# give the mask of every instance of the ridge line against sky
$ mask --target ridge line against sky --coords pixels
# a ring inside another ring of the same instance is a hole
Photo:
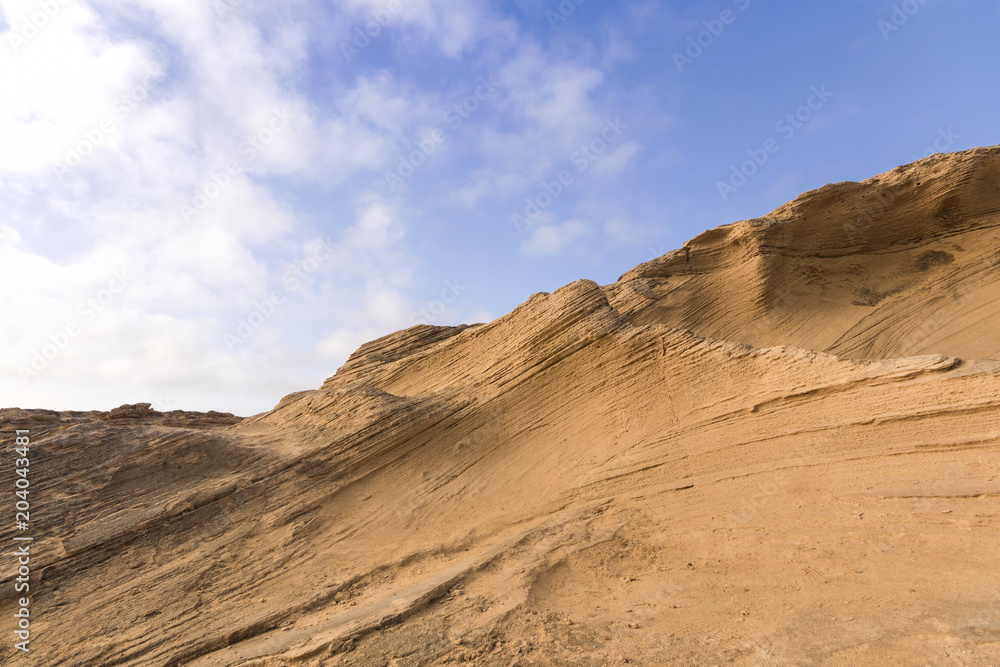
[[[250,0],[33,0],[0,1],[0,265],[3,304],[1,406],[104,410],[126,402],[148,401],[159,409],[225,410],[245,415],[269,409],[286,393],[318,386],[364,341],[413,325],[489,321],[536,293],[585,277],[604,283],[711,227],[765,214],[802,192],[830,182],[860,180],[934,152],[1000,143],[997,132],[1000,2],[923,0],[814,5],[741,0],[694,2],[464,2],[437,0],[294,1],[278,5]]]

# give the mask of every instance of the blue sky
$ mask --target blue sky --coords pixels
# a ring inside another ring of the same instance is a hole
[[[802,3],[729,0],[670,2],[379,0],[260,2],[253,0],[0,0],[0,293],[2,300],[0,406],[104,410],[126,402],[148,401],[161,409],[214,409],[246,414],[267,410],[288,392],[317,387],[362,342],[411,325],[489,321],[536,293],[585,277],[603,284],[711,227],[764,214],[804,191],[834,181],[861,180],[929,153],[998,144],[1000,3],[963,1]]]

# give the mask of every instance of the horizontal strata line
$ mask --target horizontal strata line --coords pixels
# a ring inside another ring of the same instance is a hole
[[[782,433],[769,435],[751,440],[744,440],[717,448],[704,450],[704,453],[718,453],[749,446],[760,445],[784,438],[825,433],[851,427],[870,426],[895,421],[929,418],[941,414],[952,414],[959,415],[968,411],[976,412],[978,408],[956,408],[952,410],[941,410],[919,414],[902,414],[889,417],[876,417],[840,424],[829,424]],[[996,435],[988,434],[981,437],[962,440],[939,441],[917,444],[903,453],[915,454],[926,453],[930,451],[952,451],[964,445],[978,445],[990,443],[1000,437],[1000,432]],[[660,438],[641,448],[637,452],[648,452],[670,441],[683,447],[683,436],[703,430],[704,426],[715,425],[719,422],[711,422],[698,427],[685,429],[665,438]],[[642,464],[637,468],[618,473],[589,483],[582,488],[624,476],[636,474],[677,461],[677,458],[666,461]]]
[[[947,414],[955,414],[974,413],[991,409],[1000,410],[1000,399],[984,399],[973,404],[936,406],[910,412],[885,413],[855,420],[818,428],[817,430],[833,427],[840,427],[866,425],[877,423],[893,422],[905,419],[920,419]],[[718,419],[702,423],[705,425],[718,424]]]
[[[815,461],[804,462],[761,470],[750,471],[738,474],[718,477],[711,477],[705,473],[692,479],[695,485],[707,485],[773,474],[789,470],[822,467],[828,468],[839,464],[904,456],[921,455],[946,451],[956,451],[953,449],[946,450],[913,450],[897,451],[839,458],[831,458]]]
[[[1000,492],[980,492],[982,493],[942,495],[930,494],[923,495],[919,494],[915,495],[891,495],[869,496],[859,496],[857,497],[869,498],[892,499],[950,499],[959,500],[964,499],[993,498],[1000,497]]]
[[[705,449],[703,453],[716,453],[751,445],[759,445],[783,438],[834,431],[845,428],[870,426],[899,421],[926,419],[941,415],[958,416],[967,413],[976,413],[983,409],[983,405],[968,407],[958,406],[948,409],[935,408],[920,412],[877,416],[841,423],[833,423],[755,438],[741,441],[714,449]],[[713,420],[686,428],[660,441],[665,442],[672,441],[683,445],[683,436],[703,432],[706,427],[722,425],[725,420]],[[986,443],[1000,437],[999,433],[995,436],[991,435],[955,442],[955,444],[976,443]],[[914,445],[914,447],[925,447],[948,446],[946,442],[936,442]],[[989,401],[987,407],[995,407],[1000,411],[1000,402]],[[1000,428],[1000,415],[998,415],[998,428]]]

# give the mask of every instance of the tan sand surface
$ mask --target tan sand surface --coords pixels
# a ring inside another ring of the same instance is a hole
[[[218,413],[74,413],[11,409],[0,411],[2,429],[32,428],[36,494],[34,665],[498,665],[1000,665],[1000,147],[930,157],[863,182],[826,185],[760,218],[707,231],[671,253],[633,269],[611,286],[584,280],[533,297],[492,323],[458,327],[417,326],[365,344],[320,388],[286,396],[272,411],[243,420]],[[0,561],[0,617],[14,613],[11,558]],[[16,664],[6,637],[0,661]],[[5,456],[0,477],[8,480],[13,459]],[[4,525],[0,538],[7,545],[15,530]]]

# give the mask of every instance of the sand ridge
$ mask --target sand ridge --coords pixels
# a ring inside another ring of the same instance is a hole
[[[1000,665],[1000,585],[996,545],[1000,499],[1000,338],[1000,147],[931,157],[860,183],[839,183],[807,193],[764,217],[707,231],[673,252],[634,268],[610,286],[582,280],[533,297],[494,322],[458,327],[417,326],[363,345],[322,387],[286,396],[272,411],[242,420],[223,415],[0,412],[4,431],[30,422],[49,501],[39,518],[38,665],[692,665]],[[1,585],[8,592],[12,572],[5,561]],[[12,613],[13,597],[0,601],[0,614]]]

